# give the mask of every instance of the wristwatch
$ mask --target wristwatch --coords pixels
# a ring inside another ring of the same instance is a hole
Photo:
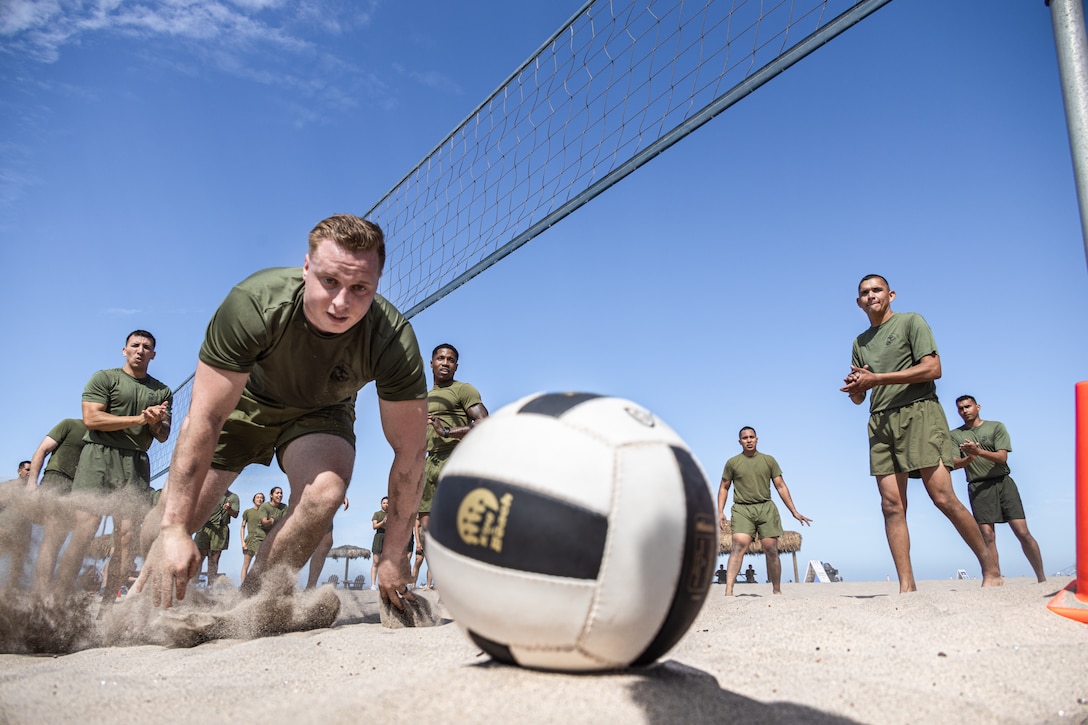
[[[446,425],[443,429],[443,437],[445,438],[449,438],[450,436],[450,428]]]

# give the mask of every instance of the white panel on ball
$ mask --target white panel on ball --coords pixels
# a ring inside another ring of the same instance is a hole
[[[552,647],[570,644],[579,638],[593,601],[595,582],[537,575],[489,566],[450,551],[433,540],[428,545],[428,556],[434,569],[443,604],[451,611],[473,611],[476,615],[472,630],[485,637],[507,645],[519,644]],[[454,570],[474,584],[470,589],[458,585],[449,586],[439,576],[440,572]],[[546,617],[539,616],[543,612],[549,613]]]
[[[686,507],[675,458],[670,448],[662,443],[629,445],[618,449],[616,479],[617,494],[609,518],[609,533],[606,556],[598,580],[598,599],[592,612],[593,623],[582,643],[592,651],[622,652],[634,658],[653,640],[674,599],[684,545]]]
[[[608,482],[612,480],[612,450],[595,436],[586,436],[583,432],[556,424],[555,418],[535,415],[524,415],[502,420],[487,418],[456,447],[443,469],[443,476],[456,474],[492,478],[497,470],[503,472],[503,481],[566,500],[606,515],[611,505],[612,490],[610,485],[587,486],[586,481]],[[571,461],[576,461],[579,475],[571,476]],[[541,445],[526,445],[533,441],[540,441]]]

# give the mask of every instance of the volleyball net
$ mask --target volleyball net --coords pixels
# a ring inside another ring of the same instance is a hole
[[[564,218],[819,47],[886,5],[890,0],[711,0],[699,3],[681,0],[592,0],[584,5],[364,215],[382,227],[389,241],[382,294],[410,319]],[[153,478],[165,474],[177,432],[187,410],[192,377],[175,390],[172,438],[151,450]]]

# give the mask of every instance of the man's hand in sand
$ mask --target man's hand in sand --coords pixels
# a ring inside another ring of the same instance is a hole
[[[147,555],[144,566],[135,586],[137,592],[142,592],[145,585],[150,583],[153,606],[167,608],[172,605],[175,594],[178,602],[184,599],[189,581],[199,573],[200,557],[196,544],[181,525],[163,527]]]
[[[378,566],[379,593],[382,600],[386,601],[399,610],[404,610],[404,600],[415,601],[415,596],[408,588],[408,583],[411,578],[407,560],[403,560],[403,564],[393,558],[387,558],[383,557]]]

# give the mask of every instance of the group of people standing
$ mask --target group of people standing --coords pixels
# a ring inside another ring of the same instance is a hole
[[[859,282],[857,305],[866,315],[871,326],[854,340],[850,370],[840,389],[858,406],[870,398],[869,432],[870,470],[880,495],[886,535],[902,593],[916,591],[906,516],[908,479],[919,478],[936,507],[947,517],[980,562],[983,587],[1002,585],[994,526],[1008,522],[1039,582],[1046,582],[1040,550],[1028,528],[1020,495],[1007,462],[1012,443],[1003,423],[982,420],[975,397],[963,394],[955,400],[963,425],[951,431],[937,396],[935,381],[942,376],[941,362],[932,330],[918,313],[894,313],[890,306],[896,295],[882,275],[870,274]],[[779,514],[769,495],[772,482],[789,511],[804,526],[812,521],[797,512],[776,460],[756,450],[756,430],[746,426],[739,431],[743,453],[728,460],[723,472],[718,497],[719,513],[724,527],[726,502],[731,485],[736,484],[732,514],[733,537],[726,578],[726,595],[731,595],[743,555],[754,538],[760,539],[774,593],[781,594],[777,541],[783,532]],[[955,496],[950,471],[965,468],[971,512]]]
[[[111,561],[104,584],[104,601],[110,602],[134,568],[140,523],[153,504],[147,451],[154,441],[164,442],[170,434],[172,390],[147,372],[155,355],[156,338],[147,330],[135,330],[127,336],[122,350],[123,366],[94,372],[82,392],[82,418],[63,419],[47,433],[31,459],[20,464],[20,473],[26,471],[18,520],[9,524],[17,529],[20,544],[12,554],[9,585],[20,586],[28,569],[33,571],[32,591],[43,596],[66,596],[76,591],[89,547],[105,515],[113,517],[114,527]],[[42,540],[33,563],[29,549],[31,524],[42,525]]]

